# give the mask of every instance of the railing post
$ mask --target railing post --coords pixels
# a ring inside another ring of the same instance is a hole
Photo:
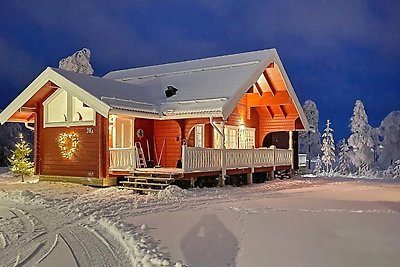
[[[293,151],[294,153],[293,146],[293,131],[289,131],[289,147],[291,158],[291,168],[293,171],[294,167],[294,158]]]
[[[270,149],[272,149],[273,153],[272,161],[273,165],[273,171],[277,170],[276,169],[276,146],[272,145],[271,147],[270,145]]]
[[[131,159],[132,163],[131,161],[130,164],[132,168],[132,170],[135,170],[137,166],[136,165],[136,151],[134,145],[131,149],[131,152],[130,150],[132,161]]]
[[[186,145],[185,142],[182,146],[182,153],[181,151],[182,155],[182,172],[185,173],[186,163]]]
[[[253,175],[255,167],[254,165],[255,149],[256,148],[252,147],[250,155],[251,155],[250,165],[251,163],[250,169],[250,173],[247,173],[247,184],[249,185],[253,183]]]

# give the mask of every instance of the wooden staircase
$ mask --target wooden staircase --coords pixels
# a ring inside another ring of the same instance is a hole
[[[126,181],[121,182],[122,186],[120,188],[133,190],[139,193],[156,193],[164,189],[168,186],[172,184],[175,180],[171,175],[164,175],[149,173],[143,173],[137,172],[130,176],[126,176]]]

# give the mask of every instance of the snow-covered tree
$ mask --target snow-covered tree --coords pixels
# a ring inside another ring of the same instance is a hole
[[[326,172],[331,172],[332,170],[332,163],[335,162],[335,146],[333,136],[333,130],[330,126],[331,124],[330,120],[327,120],[326,127],[322,136],[323,137],[322,146],[321,151],[322,149],[322,162],[324,163]]]
[[[395,161],[395,165],[393,169],[393,178],[398,179],[400,178],[400,159]]]
[[[396,160],[400,159],[400,111],[393,111],[387,115],[381,123],[380,128],[380,134],[383,139],[381,145],[382,145],[382,149],[379,161],[383,167],[386,167],[393,164]]]
[[[311,100],[306,100],[303,106],[303,109],[306,117],[309,123],[311,130],[307,132],[303,132],[299,133],[299,149],[300,153],[306,153],[309,160],[309,169],[310,167],[311,158],[317,156],[320,152],[321,147],[320,138],[321,136],[318,129],[319,116],[319,112],[315,103]]]
[[[31,176],[33,173],[33,162],[30,161],[29,156],[32,151],[32,150],[29,145],[23,138],[22,134],[21,133],[20,140],[15,146],[15,150],[13,150],[10,158],[9,159],[11,166],[10,171],[14,174],[19,177],[21,177],[22,182],[24,182],[24,177],[27,176]]]
[[[364,172],[369,169],[374,158],[374,148],[375,144],[374,139],[372,136],[372,127],[368,123],[368,118],[364,108],[363,104],[360,100],[356,100],[355,106],[353,110],[353,114],[350,120],[351,135],[348,140],[348,143],[351,150],[350,156],[351,160],[354,165],[358,170],[359,174]]]
[[[72,55],[59,61],[59,68],[62,69],[79,73],[83,73],[86,74],[91,75],[95,72],[94,71],[90,63],[90,61],[91,51],[87,48],[83,48],[83,49],[76,52]]]
[[[339,142],[340,144],[339,159],[338,172],[343,175],[346,175],[350,173],[350,165],[351,163],[349,157],[349,150],[348,145],[345,139],[343,139]]]
[[[322,162],[319,154],[318,153],[315,166],[314,171],[314,172],[318,177],[321,173],[322,169]]]

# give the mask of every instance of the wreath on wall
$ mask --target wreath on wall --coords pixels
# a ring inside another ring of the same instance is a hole
[[[78,149],[78,145],[79,141],[78,135],[74,133],[66,134],[68,133],[62,133],[58,136],[57,140],[59,148],[60,148],[62,157],[66,159],[70,159],[74,156]],[[66,144],[69,143],[69,139],[70,141],[70,146]]]

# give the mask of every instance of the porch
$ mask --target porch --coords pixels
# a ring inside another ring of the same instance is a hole
[[[190,147],[183,145],[181,149],[181,167],[173,168],[138,168],[137,163],[137,153],[135,148],[110,148],[110,173],[114,175],[131,175],[135,173],[141,173],[167,175],[180,179],[192,179],[199,176],[205,176],[212,175],[224,177],[231,174],[245,173],[250,174],[263,171],[264,172],[285,169],[289,170],[293,168],[293,151],[290,149],[278,149],[273,146],[269,148],[264,147],[249,149],[220,149],[212,148]]]

